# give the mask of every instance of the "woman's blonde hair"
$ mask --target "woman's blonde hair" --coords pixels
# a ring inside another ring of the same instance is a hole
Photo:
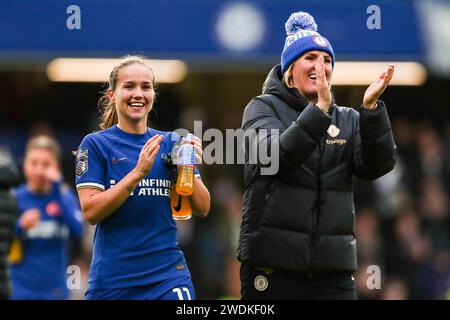
[[[57,141],[53,138],[49,136],[45,135],[37,135],[39,136],[32,137],[28,142],[26,146],[25,153],[25,157],[31,149],[44,149],[49,151],[54,155],[58,162],[61,160],[61,149]]]
[[[293,62],[285,72],[283,76],[283,81],[289,88],[293,88],[294,87],[293,80],[293,68],[294,64]]]
[[[154,73],[152,69],[146,62],[144,57],[135,55],[128,55],[121,58],[118,63],[113,69],[110,74],[108,84],[107,82],[108,87],[103,93],[102,97],[98,100],[98,106],[102,114],[100,126],[102,130],[106,129],[118,123],[118,118],[115,104],[111,100],[108,94],[109,90],[115,91],[117,86],[118,76],[119,71],[123,68],[129,66],[133,64],[140,64],[146,66],[151,72],[153,76],[153,86],[155,81]]]

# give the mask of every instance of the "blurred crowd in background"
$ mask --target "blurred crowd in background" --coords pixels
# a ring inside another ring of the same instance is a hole
[[[404,118],[397,118],[393,123],[394,134],[398,150],[397,164],[393,171],[371,184],[364,183],[359,181],[355,186],[356,215],[359,268],[357,282],[360,299],[450,299],[450,229],[449,208],[450,166],[450,123],[441,132],[429,122],[414,122]],[[366,284],[368,276],[367,269],[369,265],[379,265],[382,273],[382,290],[369,290]]]

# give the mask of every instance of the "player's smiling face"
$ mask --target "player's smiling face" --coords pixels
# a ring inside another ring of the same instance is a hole
[[[154,80],[152,71],[146,66],[138,63],[135,63],[128,66],[121,68],[118,73],[117,86],[115,91],[110,93],[111,98],[115,102],[119,119],[119,122],[124,121],[134,123],[142,121],[147,123],[147,117],[152,107],[155,95],[154,86]]]

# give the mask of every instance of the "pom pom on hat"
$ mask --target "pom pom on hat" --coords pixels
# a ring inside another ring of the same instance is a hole
[[[317,32],[318,28],[314,18],[308,13],[304,12],[296,12],[291,14],[285,24],[285,28],[287,36],[281,58],[281,70],[283,74],[286,71],[292,63],[305,53],[309,51],[320,51],[328,53],[332,59],[332,64],[334,68],[335,56],[332,47],[328,40],[326,39]]]
[[[286,33],[288,36],[296,33],[301,30],[305,30],[316,31],[317,33],[318,28],[316,23],[314,19],[309,13],[303,12],[294,12],[296,13],[292,13],[288,20],[286,21],[285,25]]]

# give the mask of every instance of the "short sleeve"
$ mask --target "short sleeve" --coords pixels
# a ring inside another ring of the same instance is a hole
[[[105,156],[101,151],[100,144],[95,134],[90,134],[83,139],[78,149],[75,166],[75,181],[77,189],[89,187],[105,190],[106,165]]]

